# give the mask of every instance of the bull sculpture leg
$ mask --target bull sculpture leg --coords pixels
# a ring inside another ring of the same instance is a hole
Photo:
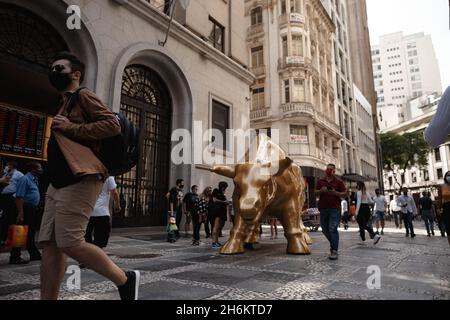
[[[255,244],[258,242],[260,234],[260,227],[259,223],[257,224],[249,224],[246,232],[247,237],[246,235],[244,242],[246,244]]]
[[[302,220],[300,217],[300,228],[303,232],[302,235],[306,243],[309,245],[313,244],[313,242],[309,234],[307,229],[304,225]]]
[[[286,211],[281,214],[281,222],[283,226],[285,236],[288,242],[287,251],[288,254],[302,255],[306,255],[311,253],[307,243],[304,234],[304,230],[300,229],[300,224],[301,216],[294,213],[296,212],[294,208],[291,210]]]
[[[238,214],[235,218],[235,225],[230,232],[230,237],[228,241],[222,246],[220,250],[220,254],[227,255],[240,254],[244,253],[244,242],[246,235],[247,224]]]

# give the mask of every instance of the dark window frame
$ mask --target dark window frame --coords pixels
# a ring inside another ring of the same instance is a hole
[[[225,27],[222,25],[216,20],[210,16],[209,17],[209,22],[212,24],[213,28],[212,32],[211,32],[209,37],[209,41],[213,46],[215,48],[219,50],[223,53],[225,52]],[[217,36],[216,30],[219,29],[220,31],[221,42],[217,42],[216,36]]]
[[[211,138],[213,145],[225,151],[230,150],[229,140],[227,136],[227,130],[231,128],[231,106],[228,105],[218,100],[219,99],[212,98],[211,103],[211,129],[216,129],[222,132],[223,138],[223,145],[219,145]],[[217,115],[217,107],[226,113],[225,120],[225,124],[222,125],[221,120],[214,117]]]

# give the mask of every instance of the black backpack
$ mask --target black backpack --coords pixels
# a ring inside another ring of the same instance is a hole
[[[139,142],[140,132],[122,113],[114,113],[118,120],[121,128],[121,134],[101,140],[100,147],[100,151],[95,154],[108,170],[109,175],[114,176],[120,176],[132,170],[138,163],[140,155],[140,144]],[[80,91],[85,89],[83,86],[73,93],[67,105],[67,114],[70,114],[78,99]]]

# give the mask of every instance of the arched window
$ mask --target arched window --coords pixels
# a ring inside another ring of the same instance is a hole
[[[251,12],[251,25],[253,26],[257,25],[262,24],[263,20],[262,13],[262,7],[256,7],[258,8],[254,8]]]

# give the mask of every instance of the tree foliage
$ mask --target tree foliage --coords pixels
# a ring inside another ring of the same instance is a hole
[[[397,175],[414,166],[422,168],[428,165],[428,157],[430,150],[430,148],[424,140],[422,131],[418,131],[416,132],[406,133],[402,135],[394,133],[386,133],[380,135],[380,140],[382,152],[383,165],[385,170],[391,171],[394,173],[394,177],[396,184],[399,188],[398,191],[402,190],[403,184],[397,180]]]

